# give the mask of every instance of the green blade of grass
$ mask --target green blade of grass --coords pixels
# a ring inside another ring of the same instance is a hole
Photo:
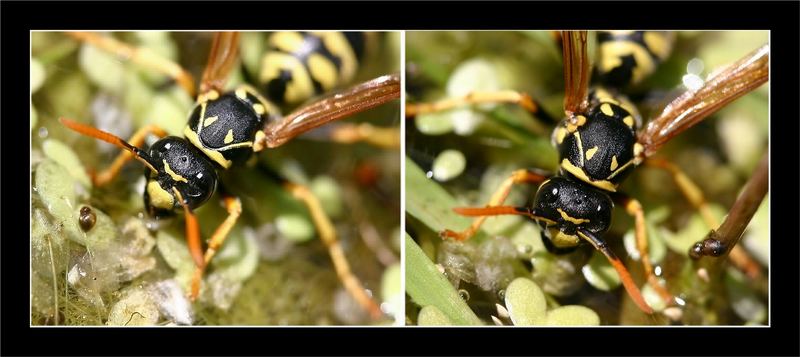
[[[416,303],[422,306],[435,306],[451,320],[455,325],[482,325],[481,321],[461,298],[457,292],[409,235],[405,234],[406,273],[406,291]]]
[[[406,190],[406,211],[426,225],[436,233],[445,229],[458,230],[465,229],[471,223],[470,219],[457,215],[452,209],[459,205],[455,199],[434,181],[428,178],[422,170],[410,159],[406,157],[406,187],[413,188]],[[486,234],[480,231],[472,238],[480,242]]]

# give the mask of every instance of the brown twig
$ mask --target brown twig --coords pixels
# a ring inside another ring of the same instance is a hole
[[[710,232],[703,241],[698,242],[691,248],[689,253],[692,258],[697,259],[703,256],[726,257],[740,241],[744,231],[763,200],[768,191],[769,181],[769,155],[765,153],[756,170],[747,183],[745,188],[739,196],[725,219],[718,229]]]

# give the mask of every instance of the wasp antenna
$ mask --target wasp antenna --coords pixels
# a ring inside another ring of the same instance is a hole
[[[152,160],[146,152],[130,144],[124,140],[112,134],[84,124],[62,117],[58,120],[68,128],[83,135],[92,137],[112,144],[130,152],[135,156],[135,158],[143,163],[154,172],[158,172],[153,163]]]

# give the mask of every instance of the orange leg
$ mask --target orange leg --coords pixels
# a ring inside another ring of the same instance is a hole
[[[629,295],[641,310],[649,314],[653,314],[653,311],[644,299],[628,271],[616,255],[610,250],[605,242],[587,231],[582,231],[578,230],[578,235],[594,246],[594,248],[604,254],[618,273],[622,281],[624,287]]]
[[[389,149],[396,149],[400,147],[400,128],[396,127],[390,128],[386,128],[376,127],[368,123],[361,123],[357,124],[351,123],[342,123],[331,130],[330,136],[333,141],[348,144],[362,141],[377,147]]]
[[[686,198],[700,213],[709,229],[716,229],[721,224],[713,215],[707,202],[700,188],[676,165],[666,160],[654,158],[651,158],[644,161],[647,165],[665,170],[670,173],[681,191]],[[758,264],[740,245],[736,245],[729,254],[729,258],[734,265],[740,270],[746,273],[749,277],[754,278],[760,276],[760,268]]]
[[[648,282],[668,305],[672,304],[674,300],[673,297],[659,281],[655,274],[650,260],[643,208],[638,200],[630,197],[624,197],[621,202],[628,214],[634,217],[635,221],[635,233],[637,246]]]
[[[513,172],[510,177],[504,181],[491,197],[489,203],[484,207],[491,207],[503,204],[514,184],[528,183],[539,184],[544,181],[547,177],[529,170],[522,169]],[[470,227],[460,232],[455,232],[448,229],[441,232],[439,236],[453,238],[462,241],[467,239],[474,235],[486,219],[486,216],[481,216],[474,220]],[[457,213],[460,208],[455,208]]]
[[[308,209],[323,242],[326,246],[333,262],[337,275],[350,295],[366,310],[368,311],[373,319],[379,319],[383,314],[378,305],[367,293],[361,282],[352,272],[349,264],[345,256],[340,243],[337,238],[335,230],[329,219],[325,214],[319,201],[307,187],[297,184],[289,182],[285,182],[284,187],[296,198],[302,201]]]
[[[139,48],[131,46],[115,39],[98,33],[88,32],[67,32],[68,35],[76,39],[90,44],[107,52],[112,53],[123,59],[130,60],[140,65],[151,68],[172,78],[183,87],[190,96],[194,99],[196,92],[196,87],[193,77],[179,65],[145,48]]]
[[[460,106],[481,104],[488,103],[509,103],[518,105],[535,115],[550,119],[549,115],[540,109],[540,107],[528,94],[511,90],[502,90],[493,92],[476,91],[459,98],[448,98],[432,103],[424,103],[406,104],[406,117],[412,117],[417,115],[449,110]]]
[[[186,234],[187,244],[196,266],[191,283],[190,299],[193,301],[199,296],[203,273],[214,256],[227,237],[230,231],[240,216],[242,209],[240,199],[228,196],[224,197],[224,203],[229,215],[222,224],[218,227],[210,238],[206,252],[203,255],[201,244],[201,238],[199,230],[199,225],[195,216],[192,212],[189,207],[183,204],[183,197],[177,189],[173,186],[173,191],[184,209],[186,226]]]
[[[124,164],[135,157],[131,151],[124,151],[119,154],[109,167],[91,177],[95,186],[102,186],[110,182],[119,172]],[[138,148],[142,146],[146,137],[151,134],[161,137],[168,135],[163,129],[155,125],[151,124],[137,130],[127,143]]]

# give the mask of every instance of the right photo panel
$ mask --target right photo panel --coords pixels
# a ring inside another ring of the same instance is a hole
[[[405,41],[405,256],[406,324],[424,326],[473,325],[477,326],[724,325],[770,325],[769,126],[770,31],[607,31],[407,31]]]

